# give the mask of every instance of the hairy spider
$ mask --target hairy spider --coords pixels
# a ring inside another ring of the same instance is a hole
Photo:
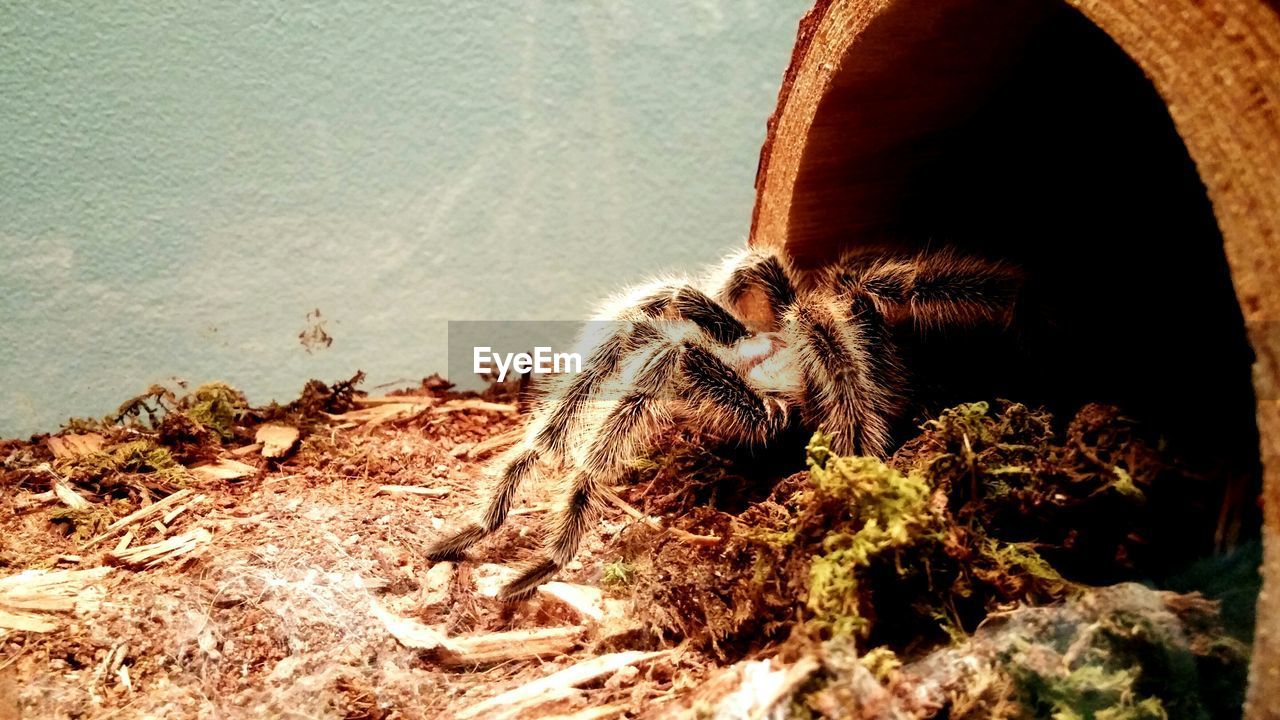
[[[730,257],[702,278],[662,278],[626,291],[605,304],[581,335],[582,372],[554,377],[536,405],[521,441],[490,466],[496,485],[482,518],[435,544],[428,553],[433,560],[453,559],[504,523],[519,484],[561,467],[567,480],[562,503],[548,527],[544,555],[501,590],[500,598],[524,598],[573,559],[606,489],[664,428],[681,421],[709,433],[755,445],[766,444],[792,423],[833,434],[833,451],[884,457],[892,448],[891,428],[908,407],[908,375],[895,337],[987,325],[1008,326],[1022,283],[1021,271],[1010,265],[944,250],[910,255],[853,253],[821,271],[794,271],[780,254],[748,249]]]

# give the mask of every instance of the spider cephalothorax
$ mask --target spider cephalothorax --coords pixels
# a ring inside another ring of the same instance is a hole
[[[526,479],[559,470],[567,479],[563,502],[547,529],[546,554],[503,589],[502,598],[522,598],[571,561],[606,489],[671,422],[685,422],[715,435],[763,445],[793,423],[832,434],[834,451],[883,457],[892,449],[892,428],[909,406],[908,377],[895,338],[920,333],[1009,323],[1022,281],[1020,271],[1004,263],[944,251],[909,255],[851,254],[822,271],[797,272],[778,254],[751,249],[735,254],[702,279],[665,278],[634,288],[609,301],[581,335],[582,372],[554,377],[537,404],[520,442],[491,465],[496,486],[482,518],[434,545],[428,553],[433,560],[453,559],[504,523],[517,487]]]

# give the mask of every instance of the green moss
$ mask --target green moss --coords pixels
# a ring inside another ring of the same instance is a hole
[[[602,582],[605,586],[616,587],[624,587],[630,585],[634,577],[635,569],[623,560],[618,560],[604,565],[602,575]]]
[[[982,544],[982,556],[994,566],[990,570],[1009,578],[1026,578],[1043,590],[1054,596],[1063,595],[1080,587],[1068,581],[1041,556],[1030,543],[1018,543],[1000,542],[987,537]]]
[[[859,658],[859,662],[878,680],[882,683],[887,683],[903,665],[896,654],[891,649],[882,646],[871,650]]]
[[[794,475],[778,483],[770,496],[733,515],[645,494],[646,511],[670,514],[682,530],[725,538],[724,545],[697,549],[661,536],[621,554],[638,567],[679,568],[653,583],[639,582],[629,589],[658,633],[752,645],[799,622],[818,637],[855,639],[858,645],[899,651],[932,643],[964,641],[990,613],[1021,604],[1039,605],[1076,596],[1082,588],[1073,578],[1099,579],[1132,577],[1134,559],[1154,547],[1144,533],[1144,504],[1156,495],[1156,478],[1169,467],[1146,437],[1114,408],[1086,406],[1063,433],[1055,433],[1050,415],[1014,403],[967,403],[943,412],[887,462],[867,457],[841,457],[831,450],[831,435],[815,432],[807,446],[808,475]],[[682,447],[642,464],[644,470],[676,475],[679,488],[700,485],[708,476],[697,448]],[[671,612],[648,612],[648,608],[668,606]]]
[[[178,483],[188,477],[185,468],[178,463],[167,448],[158,445],[150,439],[140,439],[115,445],[100,451],[61,461],[55,466],[58,471],[73,480],[80,482],[96,481],[116,473],[155,473],[165,480]]]
[[[71,535],[77,541],[85,541],[102,533],[117,518],[106,505],[93,504],[84,508],[73,508],[63,507],[53,510],[50,515],[50,520],[54,522],[63,522],[71,525]]]
[[[1085,664],[1061,676],[1036,673],[1023,667],[1016,677],[1030,707],[1035,708],[1039,717],[1050,717],[1056,720],[1166,720],[1169,716],[1160,698],[1140,695],[1135,686],[1141,671],[1136,667],[1112,669],[1100,664]]]
[[[1145,495],[1142,490],[1138,488],[1129,472],[1122,467],[1116,466],[1111,469],[1116,479],[1111,483],[1111,487],[1121,494],[1140,500],[1145,499]]]
[[[1206,720],[1212,717],[1239,717],[1248,653],[1217,654],[1213,647],[1216,639],[1225,638],[1214,603],[1195,596],[1166,597],[1136,585],[1119,585],[1092,591],[1067,605],[1051,620],[1029,613],[1024,621],[1011,621],[1008,646],[997,655],[995,669],[1010,678],[1013,698],[1033,716],[1080,720]]]
[[[826,515],[844,515],[845,521],[826,535],[810,564],[807,607],[814,613],[814,626],[834,636],[863,635],[869,626],[861,606],[864,601],[859,590],[859,571],[869,566],[874,558],[905,547],[935,531],[936,519],[927,511],[928,486],[921,477],[903,474],[872,458],[833,456],[829,449],[829,437],[819,434],[809,443],[809,463],[813,495],[809,511]]]
[[[201,425],[215,431],[224,439],[229,439],[233,436],[235,426],[241,414],[248,407],[242,393],[225,383],[215,382],[200,386],[195,392],[183,399],[181,406],[183,412]]]

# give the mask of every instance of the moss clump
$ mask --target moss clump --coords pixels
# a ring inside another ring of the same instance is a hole
[[[151,439],[147,438],[121,443],[96,452],[61,461],[54,468],[69,479],[82,483],[100,482],[113,475],[122,473],[153,474],[165,482],[181,484],[188,479],[186,469],[176,461],[169,449],[159,445]]]
[[[1004,628],[977,639],[977,646],[1004,645],[994,656],[993,670],[1005,677],[1006,698],[1022,710],[1016,717],[1051,717],[1066,720],[1196,720],[1240,715],[1248,653],[1224,635],[1215,604],[1194,595],[1184,596],[1156,592],[1140,586],[1122,584],[1094,591],[1067,607],[1024,611]],[[961,717],[982,717],[979,707]]]
[[[1053,572],[1093,584],[1113,583],[1135,574],[1161,575],[1191,558],[1212,553],[1214,527],[1204,519],[1215,517],[1204,502],[1213,485],[1206,476],[1189,469],[1169,454],[1162,441],[1112,406],[1086,405],[1061,432],[1055,430],[1052,416],[1016,403],[972,403],[952,408],[924,426],[922,434],[905,445],[893,459],[893,466],[923,474],[947,496],[950,514],[975,542],[964,544],[975,549],[956,556],[956,561],[969,562],[973,556],[987,556],[1003,568],[1012,562],[1035,574],[1045,561]],[[1000,556],[990,554],[988,537],[1016,544]],[[1040,560],[1031,560],[1022,550],[1032,550]]]
[[[1160,699],[1153,696],[1141,696],[1134,690],[1141,668],[1109,669],[1102,665],[1085,664],[1062,675],[1043,675],[1021,667],[1018,679],[1029,706],[1035,708],[1037,716],[1047,716],[1060,720],[1166,720],[1169,716]]]
[[[174,410],[178,404],[178,399],[175,393],[165,386],[157,384],[151,386],[143,393],[127,400],[121,404],[114,415],[107,418],[107,425],[141,425],[147,428],[156,428],[164,415]]]
[[[77,541],[85,541],[102,533],[116,518],[107,505],[93,504],[83,508],[71,508],[63,507],[54,509],[50,514],[50,520],[56,523],[65,523],[69,525],[71,537]]]
[[[859,585],[859,577],[877,558],[896,553],[916,543],[936,541],[940,527],[939,518],[926,507],[930,488],[923,479],[915,475],[904,475],[872,457],[835,457],[829,450],[830,437],[818,433],[808,447],[811,488],[797,522],[802,531],[816,530],[833,519],[840,519],[821,539],[809,567],[807,608],[813,613],[813,626],[829,635],[864,635],[870,624],[863,607],[867,600]]]
[[[1002,473],[977,472],[972,453],[992,442],[1014,447],[1038,447],[1027,443],[1006,443],[1008,427],[1023,432],[1031,424],[1040,438],[1043,426],[1019,411],[994,423],[983,407],[964,406],[948,413],[934,425],[938,431],[972,439],[960,444],[971,456],[934,454],[927,463],[904,463],[901,469],[871,458],[833,456],[826,437],[819,433],[809,445],[810,489],[800,497],[790,562],[781,566],[794,570],[808,561],[806,606],[811,612],[810,627],[824,636],[857,636],[870,649],[886,643],[896,648],[921,638],[923,628],[936,627],[942,637],[958,640],[990,611],[1017,602],[1042,602],[1065,597],[1076,589],[1041,555],[1033,543],[1005,536],[1000,527],[988,525],[984,516],[954,495],[978,492],[1002,480]],[[939,468],[953,469],[963,463],[970,483],[961,485]]]
[[[631,583],[634,578],[635,570],[624,561],[618,560],[604,565],[602,572],[602,584],[608,587],[614,587],[616,588],[625,587]]]
[[[734,513],[699,506],[669,521],[689,533],[722,538],[720,545],[695,545],[670,534],[641,530],[626,532],[613,549],[638,572],[631,589],[636,613],[656,634],[696,638],[728,655],[751,649],[799,624],[822,638],[849,637],[864,651],[880,647],[903,651],[933,643],[963,640],[988,614],[1022,604],[1037,605],[1077,595],[1085,583],[1119,581],[1152,558],[1148,546],[1162,511],[1151,505],[1164,482],[1188,489],[1190,477],[1162,454],[1162,445],[1113,408],[1086,406],[1064,430],[1057,431],[1052,416],[1016,403],[968,403],[943,412],[889,461],[833,454],[828,436],[816,434],[807,447],[809,471],[778,483],[769,497]]]
[[[877,647],[859,658],[859,662],[878,680],[883,683],[889,682],[902,667],[902,663],[894,652],[886,647]]]
[[[246,417],[254,423],[275,422],[291,424],[300,429],[304,435],[327,421],[327,415],[344,413],[354,408],[356,396],[364,394],[357,388],[365,380],[365,373],[359,371],[349,379],[335,382],[331,385],[315,379],[308,380],[297,399],[285,405],[273,403],[264,407],[252,409]]]
[[[110,415],[100,423],[74,420],[67,424],[67,429],[91,427],[98,430],[107,430],[121,425],[135,432],[158,433],[161,441],[168,445],[181,446],[183,455],[207,456],[216,451],[198,452],[197,445],[217,447],[221,442],[232,440],[248,409],[247,401],[240,391],[223,382],[212,382],[200,386],[191,392],[180,395],[163,385],[153,385],[145,392],[122,403],[114,415]],[[179,389],[185,388],[185,384],[179,383]]]
[[[248,406],[242,393],[229,385],[219,382],[203,384],[189,395],[183,398],[179,405],[179,411],[198,424],[215,432],[225,441],[232,438],[238,420]]]

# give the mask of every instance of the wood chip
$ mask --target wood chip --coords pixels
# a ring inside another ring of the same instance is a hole
[[[723,670],[704,683],[693,695],[698,705],[715,707],[714,717],[760,720],[771,716],[772,711],[821,667],[821,662],[813,655],[804,655],[790,665],[781,665],[773,659],[744,661]]]
[[[121,665],[117,668],[116,672],[120,685],[127,693],[131,693],[133,690],[133,686],[127,665]]]
[[[376,494],[412,494],[436,498],[440,498],[448,496],[452,489],[448,487],[428,487],[397,485],[380,485]]]
[[[523,660],[562,655],[576,647],[585,631],[583,626],[565,626],[492,633],[449,638],[447,646],[440,647],[439,662],[446,667],[469,667],[516,660]]]
[[[207,499],[205,495],[201,494],[192,499],[191,501],[180,505],[167,512],[161,519],[162,524],[168,525],[182,513],[191,507],[202,502]]]
[[[269,423],[260,426],[255,433],[255,442],[261,444],[261,453],[263,457],[274,459],[283,457],[288,454],[299,440],[300,432],[298,428],[280,424]]]
[[[45,440],[46,445],[58,460],[71,459],[101,451],[105,442],[105,437],[97,433],[83,433],[50,437]]]
[[[113,552],[119,553],[127,549],[132,542],[135,536],[132,531],[128,531],[121,538],[113,550]]]
[[[468,442],[464,442],[456,445],[448,451],[450,456],[456,458],[461,458],[468,455],[471,450],[475,447],[475,443]]]
[[[437,562],[422,576],[421,585],[420,607],[428,608],[438,606],[448,602],[450,595],[450,587],[454,570],[453,563],[447,562]]]
[[[57,498],[64,504],[73,509],[79,510],[89,508],[91,503],[68,485],[65,481],[57,480],[54,484],[52,490]]]
[[[16,497],[14,501],[14,509],[15,513],[21,513],[51,503],[56,502],[59,497],[51,490],[39,493],[24,493]]]
[[[128,548],[120,552],[111,551],[106,555],[109,562],[126,566],[132,569],[142,569],[154,567],[162,563],[189,556],[194,552],[201,550],[213,539],[211,534],[206,528],[198,528],[191,532],[173,536],[157,542]]]
[[[398,616],[386,611],[377,601],[370,601],[371,612],[397,641],[408,648],[424,650],[434,650],[450,647],[450,642],[442,629],[426,625],[415,620]]]
[[[207,480],[222,480],[226,481],[242,479],[258,474],[258,467],[228,458],[224,458],[213,463],[190,468],[191,472]]]
[[[108,656],[107,672],[114,672],[122,666],[123,661],[127,655],[128,647],[127,643],[120,642]]]
[[[235,457],[243,457],[258,453],[262,447],[262,443],[255,443],[230,450],[229,454]]]
[[[467,460],[482,460],[499,451],[504,450],[518,442],[525,432],[523,428],[514,428],[503,433],[488,438],[474,445],[467,453]]]
[[[624,667],[641,663],[669,654],[670,650],[652,652],[628,651],[603,655],[577,663],[557,672],[466,708],[457,715],[458,720],[467,720],[478,717],[495,718],[515,717],[528,712],[533,707],[548,701],[564,697],[564,690],[577,687],[611,674]]]
[[[112,571],[108,566],[83,570],[53,570],[33,569],[0,579],[0,628],[33,632],[49,632],[59,625],[50,614],[68,612],[91,600],[84,593],[94,582]]]
[[[603,619],[603,593],[599,588],[585,585],[554,581],[541,585],[536,589],[539,595],[566,608],[576,615],[578,620],[599,624]]]
[[[432,396],[404,395],[396,395],[394,396],[368,397],[359,397],[352,399],[355,404],[363,406],[378,406],[390,404],[407,403],[422,405],[431,405],[437,402],[436,398]]]
[[[186,488],[176,492],[129,515],[114,522],[101,534],[80,546],[81,550],[87,549],[113,536],[122,529],[185,500],[195,492],[191,488]]]
[[[518,410],[514,404],[498,403],[475,399],[464,399],[462,400],[452,400],[431,410],[432,415],[442,415],[462,411],[480,411],[502,413],[514,413]]]
[[[330,419],[355,426],[363,425],[368,428],[372,428],[387,422],[413,416],[421,412],[427,407],[420,403],[404,402],[393,402],[386,404],[362,408],[338,415],[329,415]]]

